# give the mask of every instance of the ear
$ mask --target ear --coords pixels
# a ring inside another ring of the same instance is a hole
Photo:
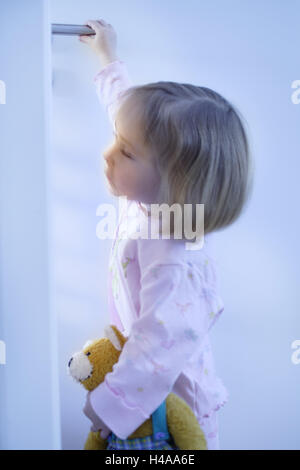
[[[111,342],[116,349],[121,351],[123,347],[126,340],[122,334],[115,325],[110,325],[106,327],[104,331],[106,336]]]
[[[93,340],[88,340],[84,345],[82,349],[83,350],[87,348],[89,346],[95,341]]]

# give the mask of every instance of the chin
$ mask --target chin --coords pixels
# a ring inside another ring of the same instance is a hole
[[[108,180],[108,184],[107,186],[109,191],[115,195],[117,195],[117,190],[115,186],[114,185],[111,180]]]

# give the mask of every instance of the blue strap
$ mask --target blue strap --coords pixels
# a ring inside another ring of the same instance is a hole
[[[166,416],[166,400],[152,413],[152,428],[153,430],[152,437],[154,441],[168,440],[170,439],[170,435],[168,431],[167,421]],[[120,439],[112,431],[109,437],[112,439]],[[141,437],[137,439],[142,439]]]
[[[165,439],[166,440],[170,438],[170,436],[168,430],[167,422],[166,417],[166,400],[164,400],[160,406],[153,412],[152,417],[153,436],[154,440],[161,440]]]

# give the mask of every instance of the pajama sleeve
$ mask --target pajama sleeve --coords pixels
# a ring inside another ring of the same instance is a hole
[[[218,299],[214,292],[204,281],[202,275],[187,264],[172,263],[168,264],[161,264],[156,261],[149,265],[141,277],[140,304],[140,316],[132,325],[130,333],[119,358],[112,371],[106,375],[104,382],[91,392],[90,399],[94,411],[119,438],[125,439],[137,429],[155,410],[166,398],[171,391],[177,378],[195,352],[199,352],[204,337],[221,311]]]
[[[96,88],[96,92],[100,102],[104,107],[108,114],[109,119],[114,128],[114,120],[119,104],[118,100],[124,91],[132,85],[125,62],[120,60],[117,60],[108,64],[94,77],[94,81]]]

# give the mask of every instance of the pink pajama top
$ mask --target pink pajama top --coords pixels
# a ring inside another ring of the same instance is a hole
[[[156,410],[170,392],[177,394],[191,407],[200,424],[204,426],[220,407],[228,401],[228,391],[216,373],[209,335],[209,331],[224,309],[223,302],[218,292],[215,266],[216,262],[213,256],[213,234],[205,235],[201,249],[190,249],[184,240],[140,238],[132,238],[127,236],[149,221],[146,212],[149,206],[135,201],[130,201],[124,196],[121,200],[122,209],[119,213],[119,219],[111,249],[109,267],[109,297],[110,323],[116,325],[128,339],[112,372],[107,374],[104,380],[90,395],[91,404],[95,412],[114,433],[122,439],[126,439]],[[97,92],[100,101],[107,111],[112,125],[118,105],[118,96],[131,85],[125,62],[118,60],[105,66],[94,78]]]

